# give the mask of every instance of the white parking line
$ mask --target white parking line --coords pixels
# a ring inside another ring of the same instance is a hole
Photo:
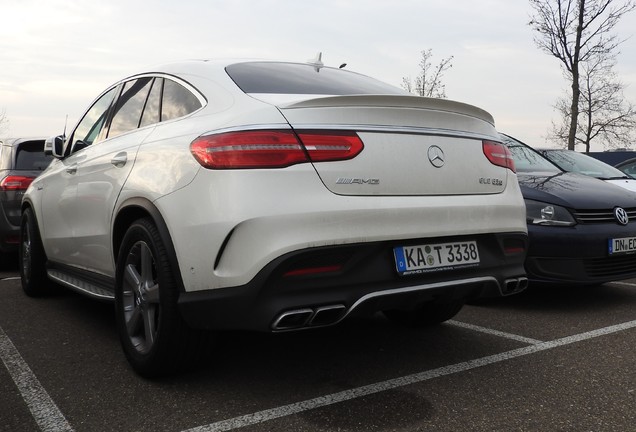
[[[551,349],[626,330],[636,328],[636,320],[547,342],[542,342],[526,347],[452,365],[380,382],[287,405],[237,417],[190,429],[183,432],[216,432],[229,431],[246,426],[254,425],[268,421],[358,398],[392,389],[426,381],[431,379],[454,374]]]
[[[636,287],[636,283],[623,282],[616,281],[608,283],[610,285],[614,284],[617,285],[622,285],[627,286]]]
[[[2,328],[0,326],[0,357],[32,414],[36,422],[42,431],[68,432],[73,431],[73,429],[48,394],[44,389],[37,378],[17,350]]]
[[[20,277],[7,277],[9,278],[4,278],[0,279],[0,281],[7,281],[16,280],[20,280]]]
[[[450,320],[445,322],[454,326],[471,330],[492,335],[509,339],[533,345],[541,343],[543,341],[504,332],[492,329],[471,324],[461,322],[453,320]]]

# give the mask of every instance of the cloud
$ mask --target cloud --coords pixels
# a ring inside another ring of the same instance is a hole
[[[480,106],[493,114],[498,124],[510,125],[509,132],[524,138],[543,135],[553,117],[552,105],[565,87],[558,62],[534,47],[532,31],[527,24],[531,11],[527,0],[426,0],[404,0],[397,2],[374,0],[325,0],[318,2],[290,0],[191,0],[187,1],[159,0],[152,3],[121,0],[88,3],[77,0],[23,0],[3,2],[0,41],[3,68],[0,77],[0,110],[5,109],[13,132],[20,134],[56,134],[66,114],[74,121],[97,95],[110,84],[146,66],[187,58],[251,57],[306,61],[322,50],[324,61],[330,65],[348,64],[347,68],[399,86],[403,77],[417,73],[421,50],[432,48],[434,60],[454,56],[452,69],[447,72],[445,83],[449,97]],[[636,96],[636,39],[631,38],[623,46],[618,68],[628,89],[625,94]],[[616,29],[628,38],[636,27],[636,14],[629,14]]]

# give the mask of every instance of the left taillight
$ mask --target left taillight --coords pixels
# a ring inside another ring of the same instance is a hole
[[[7,191],[11,191],[26,190],[33,181],[35,177],[24,176],[10,175],[0,180],[0,190]]]
[[[242,169],[265,168],[282,168],[301,163],[333,161],[351,159],[361,152],[363,148],[362,142],[355,132],[343,131],[299,131],[297,134],[290,130],[260,130],[258,131],[239,131],[208,135],[200,137],[191,143],[190,149],[194,157],[202,166],[212,169]]]
[[[485,140],[482,143],[483,152],[490,162],[495,165],[510,169],[511,171],[516,172],[514,161],[511,153],[509,149],[505,145],[498,142]]]

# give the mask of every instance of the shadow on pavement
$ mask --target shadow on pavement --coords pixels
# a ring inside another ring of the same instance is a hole
[[[0,273],[18,273],[18,258],[17,253],[11,254],[4,254],[0,253]]]

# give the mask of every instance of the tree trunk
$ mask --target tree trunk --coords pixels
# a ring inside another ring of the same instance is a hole
[[[568,150],[575,150],[575,141],[577,130],[578,119],[579,111],[579,107],[580,91],[578,79],[579,79],[578,64],[575,64],[573,68],[572,75],[572,97],[570,123],[568,137]]]
[[[579,63],[580,57],[581,41],[584,24],[584,17],[586,5],[586,0],[579,0],[578,3],[579,8],[578,15],[578,24],[576,30],[576,41],[574,47],[573,57],[571,60],[572,86],[572,98],[570,124],[568,138],[568,150],[575,150],[575,141],[577,129],[579,110],[580,89],[579,80]]]

